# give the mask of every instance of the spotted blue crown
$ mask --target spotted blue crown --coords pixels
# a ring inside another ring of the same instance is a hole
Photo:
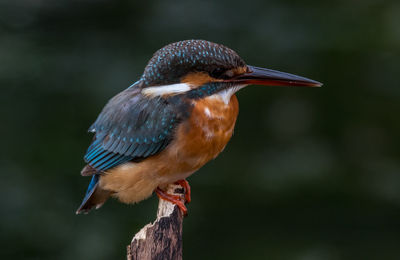
[[[203,40],[187,40],[170,44],[157,51],[150,60],[145,69],[142,78],[145,87],[148,86],[152,86],[178,83],[180,78],[186,75],[190,72],[198,71],[203,72],[207,72],[212,76],[217,77],[225,71],[231,69],[243,66],[245,66],[245,63],[236,52],[223,45],[210,42]]]

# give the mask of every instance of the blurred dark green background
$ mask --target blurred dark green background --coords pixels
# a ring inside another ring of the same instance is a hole
[[[317,89],[250,86],[238,94],[241,108],[234,137],[223,153],[189,179],[193,192],[189,215],[184,224],[184,259],[296,259],[300,260],[339,259],[399,259],[400,255],[400,84],[400,2],[396,0],[288,1],[191,1],[46,0],[0,1],[0,94],[2,154],[0,159],[1,259],[124,259],[127,245],[140,227],[154,219],[157,205],[155,196],[135,206],[129,206],[110,200],[99,210],[86,215],[74,215],[90,179],[79,176],[84,163],[82,158],[91,138],[86,131],[108,99],[138,79],[152,53],[166,44],[185,39],[199,38],[225,44],[235,50],[250,64],[295,73],[323,82],[323,88]]]

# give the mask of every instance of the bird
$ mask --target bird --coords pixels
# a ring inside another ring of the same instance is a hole
[[[232,136],[239,110],[238,101],[235,93],[249,85],[319,87],[322,83],[303,77],[279,71],[247,65],[243,59],[233,50],[223,45],[204,40],[185,40],[169,44],[155,52],[146,66],[140,79],[126,89],[110,99],[88,131],[95,134],[84,157],[86,165],[81,172],[81,176],[91,176],[91,180],[81,204],[75,214],[87,213],[93,208],[99,209],[109,197],[113,197],[126,204],[138,203],[156,193],[158,197],[176,204],[183,214],[187,215],[187,209],[183,200],[165,191],[169,184],[180,184],[184,190],[186,202],[190,202],[191,191],[187,178],[221,153]]]

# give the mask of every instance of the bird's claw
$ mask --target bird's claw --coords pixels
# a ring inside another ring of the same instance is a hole
[[[187,180],[183,179],[182,180],[178,180],[178,181],[174,183],[177,184],[183,187],[185,191],[185,194],[184,192],[186,202],[189,203],[191,202],[191,189],[189,184]]]
[[[159,198],[170,202],[178,206],[181,211],[185,217],[187,214],[187,209],[182,200],[182,197],[178,195],[173,195],[168,193],[157,187],[155,191],[157,195]],[[186,198],[186,193],[185,196]]]

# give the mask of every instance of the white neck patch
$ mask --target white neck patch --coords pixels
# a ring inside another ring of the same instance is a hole
[[[238,85],[224,90],[216,93],[216,94],[210,96],[210,98],[215,98],[222,99],[225,104],[227,104],[230,102],[231,96],[241,89],[248,85]]]
[[[144,88],[142,91],[143,94],[147,96],[154,97],[166,95],[176,95],[190,91],[192,89],[190,84],[186,83],[178,83],[176,84],[164,85]],[[220,91],[208,97],[213,98],[218,98],[223,100],[225,104],[228,104],[231,98],[231,96],[241,89],[248,85],[239,85]]]
[[[191,85],[187,83],[178,83],[176,84],[165,85],[150,87],[144,88],[142,91],[143,94],[147,96],[151,96],[153,97],[165,95],[175,95],[183,93],[191,90]]]

